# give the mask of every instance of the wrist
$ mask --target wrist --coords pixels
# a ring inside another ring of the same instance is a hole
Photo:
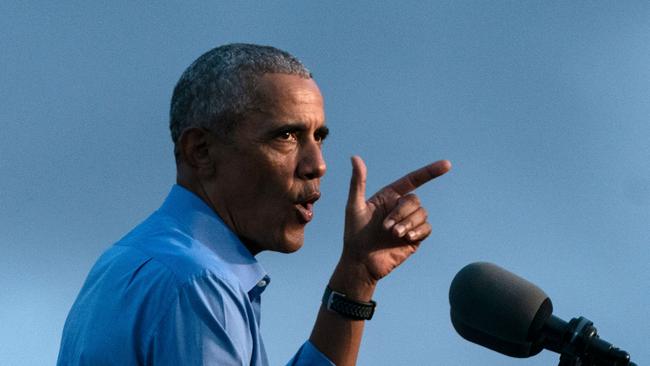
[[[327,286],[322,299],[322,305],[327,310],[336,313],[345,318],[352,320],[368,320],[372,319],[376,306],[376,302],[371,300],[367,302],[357,301],[351,299],[344,294],[334,291],[328,286]]]
[[[352,263],[341,259],[337,265],[335,270],[331,277],[328,285],[332,290],[344,294],[352,300],[366,302],[371,300],[376,287],[377,281],[373,279],[369,275],[365,265],[358,263]]]

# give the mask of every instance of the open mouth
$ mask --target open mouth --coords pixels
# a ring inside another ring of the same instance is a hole
[[[315,193],[299,201],[295,206],[297,209],[299,218],[305,223],[310,222],[313,218],[314,215],[313,210],[314,203],[320,198],[320,193]]]

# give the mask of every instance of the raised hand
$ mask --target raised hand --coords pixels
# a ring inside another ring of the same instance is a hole
[[[365,200],[365,193],[367,170],[363,160],[356,155],[352,160],[353,169],[346,211],[343,254],[339,266],[355,267],[353,274],[360,277],[371,286],[402,263],[417,250],[420,243],[431,234],[432,228],[427,221],[427,212],[421,205],[417,196],[412,191],[431,180],[448,172],[451,168],[451,162],[443,160],[425,166],[410,173],[381,189],[369,199]]]
[[[421,241],[431,234],[432,229],[427,220],[427,213],[421,206],[418,198],[411,192],[423,184],[449,171],[451,167],[450,161],[438,161],[412,172],[383,188],[369,199],[365,199],[367,169],[362,159],[355,156],[352,160],[353,170],[346,212],[343,254],[329,281],[329,287],[353,300],[367,302],[371,300],[378,281],[402,263],[416,251]],[[355,365],[363,331],[364,321],[346,318],[327,310],[323,305],[320,310],[310,341],[334,363],[341,366]]]

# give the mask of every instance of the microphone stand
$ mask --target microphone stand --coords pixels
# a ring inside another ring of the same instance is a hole
[[[583,317],[574,318],[568,323],[552,315],[545,326],[550,332],[546,333],[551,335],[544,340],[545,347],[553,351],[560,353],[560,361],[558,366],[638,366],[630,360],[630,355],[626,352],[615,347],[611,344],[599,338],[596,329],[591,321]]]

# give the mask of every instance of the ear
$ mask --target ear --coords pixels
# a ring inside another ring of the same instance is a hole
[[[215,140],[209,131],[203,128],[191,128],[184,130],[177,143],[176,150],[177,158],[183,163],[188,165],[194,172],[200,176],[212,176],[215,172],[215,162],[211,153],[210,155],[210,150],[215,142]]]

